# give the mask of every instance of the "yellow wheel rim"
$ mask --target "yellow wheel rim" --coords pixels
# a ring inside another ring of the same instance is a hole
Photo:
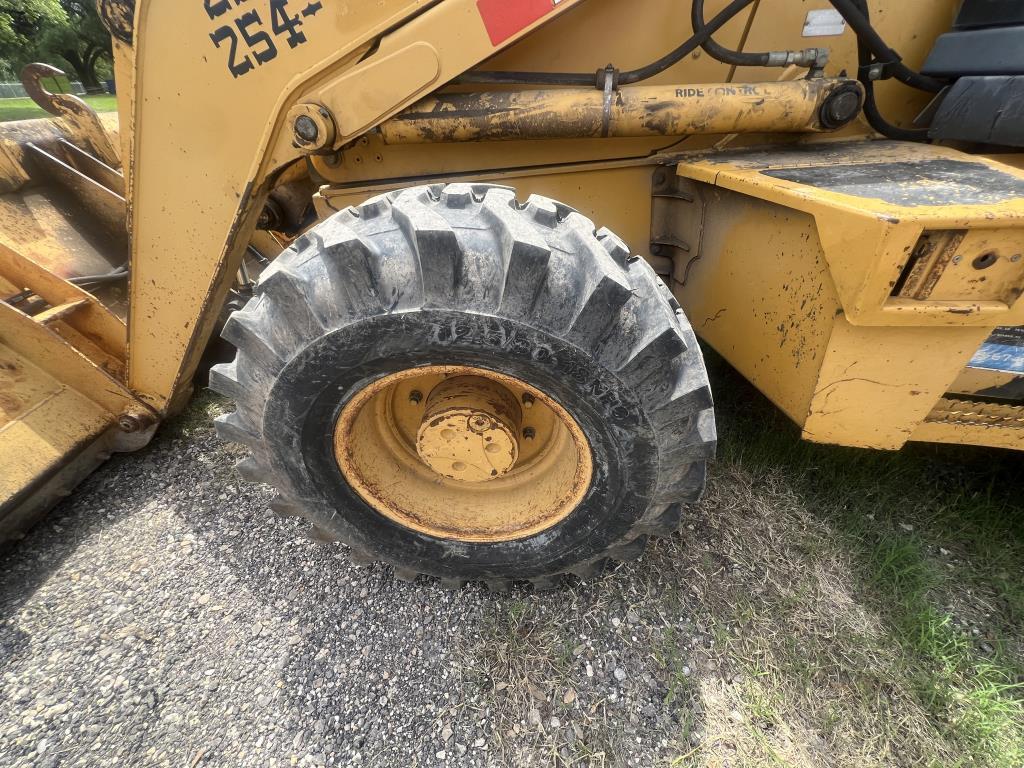
[[[351,487],[376,511],[403,526],[434,537],[475,542],[500,542],[530,537],[557,524],[575,509],[586,494],[592,479],[592,454],[581,428],[566,410],[546,394],[516,378],[483,369],[461,366],[433,366],[403,370],[378,380],[357,393],[341,412],[333,431],[336,462]]]

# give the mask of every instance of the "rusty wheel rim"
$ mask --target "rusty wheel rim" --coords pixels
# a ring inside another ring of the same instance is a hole
[[[499,542],[531,537],[561,522],[580,504],[591,484],[593,469],[592,453],[583,431],[566,409],[542,391],[514,377],[479,368],[463,366],[430,366],[400,371],[381,378],[361,390],[344,406],[333,431],[334,451],[338,466],[349,485],[376,511],[399,525],[434,537],[472,542]]]

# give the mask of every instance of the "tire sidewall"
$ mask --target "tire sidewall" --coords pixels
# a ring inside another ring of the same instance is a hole
[[[271,390],[264,414],[265,434],[272,463],[307,508],[314,523],[331,534],[397,564],[439,577],[492,578],[528,578],[572,570],[573,566],[601,557],[609,548],[629,540],[630,532],[649,507],[657,481],[658,459],[654,432],[634,391],[584,351],[551,334],[503,317],[439,309],[420,310],[365,318],[318,338],[289,360]],[[366,386],[389,373],[430,365],[465,365],[496,371],[530,383],[555,399],[574,417],[588,439],[594,459],[592,484],[582,502],[563,521],[535,535],[507,542],[477,543],[437,538],[406,528],[377,512],[345,481],[334,454],[334,429],[344,405]]]

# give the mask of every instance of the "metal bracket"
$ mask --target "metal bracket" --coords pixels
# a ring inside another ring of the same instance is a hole
[[[42,84],[42,78],[65,77],[65,72],[48,64],[33,63],[26,66],[21,72],[21,80],[26,92],[38,106],[50,114],[63,119],[70,129],[70,138],[84,142],[100,160],[112,168],[121,168],[120,154],[107,133],[98,115],[85,101],[71,94],[55,94],[48,91]]]
[[[698,186],[690,180],[677,175],[675,164],[659,167],[652,176],[652,193],[650,251],[669,262],[672,283],[685,284],[687,274],[694,263],[700,259],[705,202]]]
[[[611,124],[611,113],[613,102],[614,92],[616,88],[617,72],[613,66],[609,64],[604,70],[603,93],[602,124],[602,138],[606,138],[609,136]]]

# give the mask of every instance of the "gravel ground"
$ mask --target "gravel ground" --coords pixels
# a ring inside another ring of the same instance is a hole
[[[644,766],[731,768],[754,766],[976,765],[1018,768],[1024,755],[1024,704],[1013,681],[1024,681],[1024,594],[1013,577],[1024,562],[1024,514],[1019,505],[1019,460],[1009,454],[914,451],[895,456],[801,444],[785,419],[734,376],[720,388],[721,458],[713,470],[708,494],[673,538],[655,543],[640,561],[619,565],[592,582],[540,593],[522,589],[495,595],[476,585],[452,593],[423,577],[414,584],[399,583],[384,566],[356,568],[343,547],[311,543],[298,520],[279,520],[269,513],[270,489],[241,482],[232,471],[241,451],[218,441],[209,422],[227,403],[206,394],[138,454],[115,457],[25,538],[0,555],[0,767],[5,768],[72,766]]]
[[[138,765],[459,765],[550,764],[554,762],[647,765],[675,749],[682,707],[654,675],[648,649],[628,628],[639,619],[596,585],[536,595],[525,589],[495,596],[479,586],[451,592],[422,577],[415,585],[397,582],[385,567],[356,568],[343,548],[310,542],[298,521],[278,519],[268,512],[271,490],[238,481],[231,468],[239,455],[217,439],[202,413],[192,426],[166,430],[142,453],[114,458],[4,557],[0,579],[0,764],[5,766]],[[567,599],[576,611],[571,629],[564,623]],[[217,410],[219,403],[208,399],[193,410]]]

